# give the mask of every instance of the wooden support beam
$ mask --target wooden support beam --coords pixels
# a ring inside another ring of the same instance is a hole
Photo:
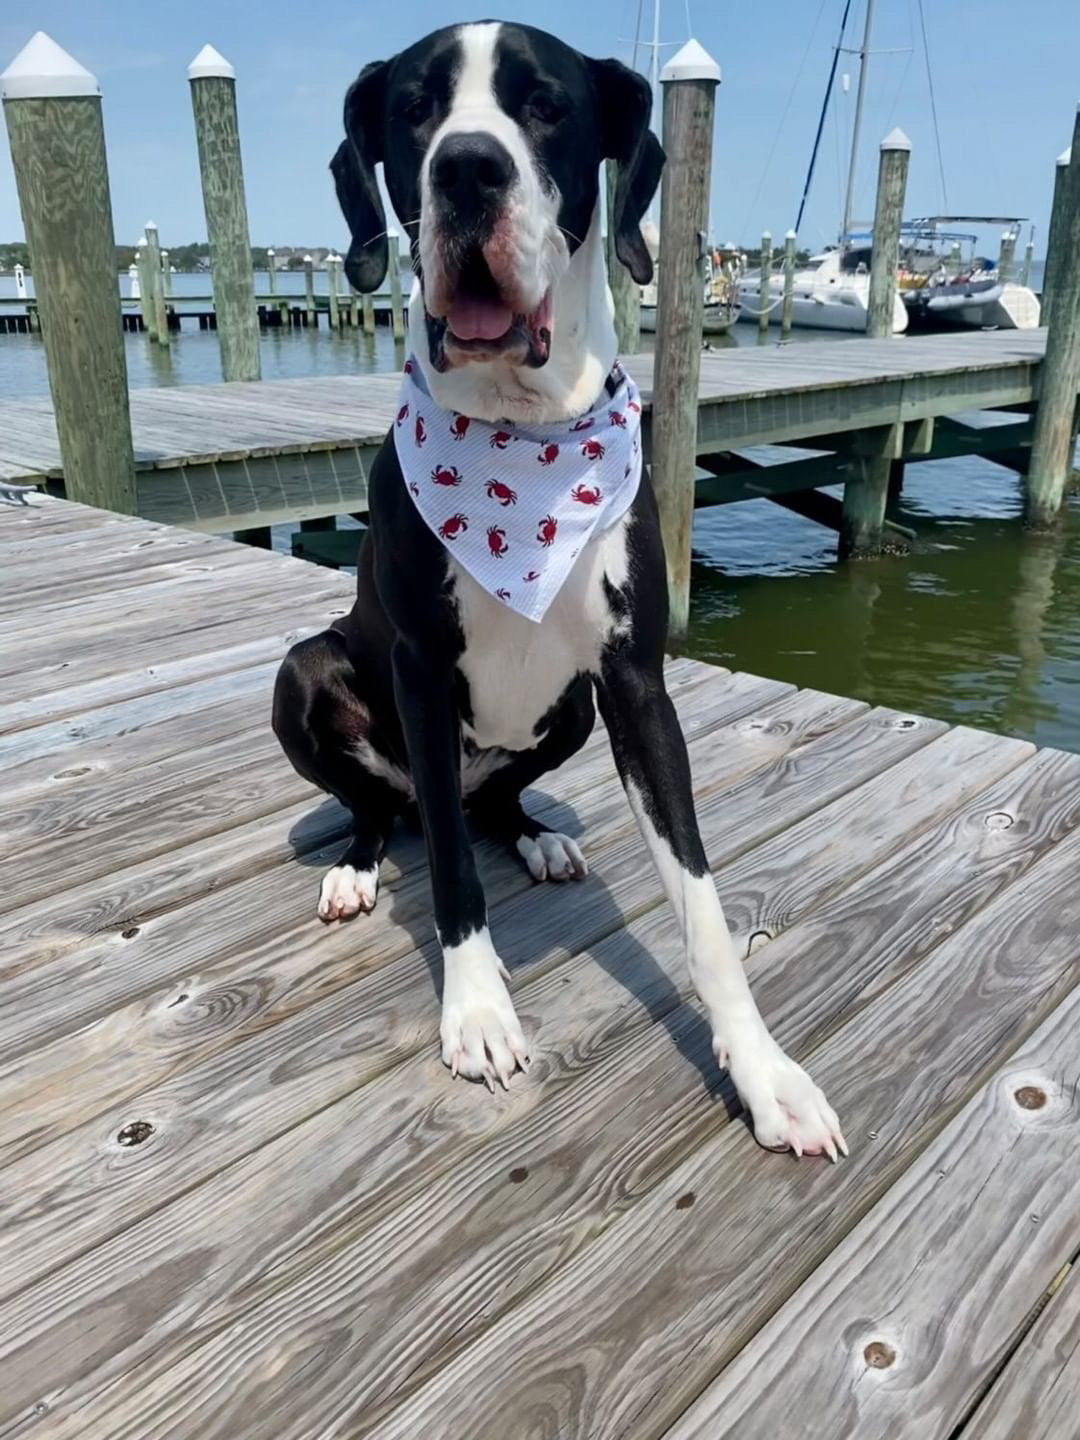
[[[873,237],[866,333],[871,337],[891,336],[894,332],[894,316],[899,243],[911,146],[902,130],[895,129],[881,142]]]
[[[1056,159],[1051,213],[1047,237],[1046,253],[1040,303],[1041,307],[1041,324],[1048,327],[1050,323],[1058,268],[1067,239],[1066,235],[1067,223],[1065,218],[1069,207],[1068,191],[1070,182],[1072,148],[1068,148]],[[1074,123],[1074,142],[1080,125],[1080,108]]]
[[[40,306],[50,387],[68,496],[83,503],[129,513],[136,512],[136,488],[120,299],[100,95],[95,78],[40,31],[0,78],[0,85],[18,194],[32,261],[36,303],[30,311],[32,329]]]
[[[668,644],[677,650],[685,644],[688,628],[691,548],[698,418],[697,402],[704,304],[703,239],[707,225],[716,87],[720,80],[719,66],[692,40],[663,68],[663,134],[667,161],[663,175],[656,359],[651,436],[652,480],[658,503],[667,567],[670,611]]]
[[[834,497],[815,490],[811,490],[790,494],[778,494],[767,497],[776,504],[839,533],[843,532],[843,508],[841,502]],[[916,531],[887,519],[883,523],[883,529],[887,538],[882,547],[894,552],[907,548],[907,544],[916,537]]]
[[[891,464],[896,455],[900,441],[899,426],[895,424],[858,432],[859,440],[853,468],[845,484],[838,554],[841,559],[870,558],[880,555]]]
[[[214,290],[214,302],[224,380],[247,381],[260,379],[259,331],[236,104],[234,68],[215,50],[207,45],[188,68],[194,116]]]
[[[316,532],[303,531],[293,535],[291,547],[293,556],[331,568],[356,565],[359,547],[363,532],[355,529],[335,530]]]

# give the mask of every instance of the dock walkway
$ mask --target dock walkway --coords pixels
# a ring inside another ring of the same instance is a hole
[[[365,510],[367,469],[396,414],[399,379],[394,374],[132,390],[130,398],[140,514],[145,518],[223,533]],[[818,440],[828,450],[828,437],[897,424],[910,426],[957,412],[1031,404],[1046,331],[1036,330],[825,341],[708,351],[702,357],[697,451],[701,457],[762,445]],[[44,400],[0,403],[0,481],[59,480],[63,472],[50,401]],[[757,480],[733,473],[708,483],[710,502],[764,492]],[[652,355],[627,360],[648,409],[652,394]],[[783,490],[827,482],[837,475],[792,469]],[[999,434],[999,445],[1019,443]]]
[[[506,855],[478,846],[496,936],[535,1060],[505,1094],[450,1080],[438,1057],[438,966],[420,841],[395,834],[375,915],[331,928],[314,918],[318,879],[345,835],[345,813],[291,772],[268,727],[271,680],[286,645],[348,607],[351,584],[334,573],[227,541],[42,498],[0,511],[4,907],[0,972],[0,1436],[29,1440],[391,1440],[810,1440],[1066,1440],[1080,1411],[1080,1276],[1069,1269],[1080,1235],[1080,756],[685,660],[671,663],[670,684],[688,737],[706,849],[761,1006],[782,1042],[810,1068],[840,1112],[852,1155],[838,1165],[766,1154],[752,1143],[691,996],[679,936],[616,779],[603,732],[530,798],[534,814],[582,837],[592,872],[582,885],[536,887]],[[769,358],[735,353],[747,371]]]

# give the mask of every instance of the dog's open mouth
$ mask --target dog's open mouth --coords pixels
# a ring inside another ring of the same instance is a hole
[[[435,322],[434,329],[444,352],[450,351],[453,359],[492,359],[498,357],[517,364],[541,366],[549,359],[551,341],[552,309],[550,289],[530,313],[518,309],[506,297],[493,276],[479,247],[467,253],[452,286],[452,296],[445,317],[428,317]]]

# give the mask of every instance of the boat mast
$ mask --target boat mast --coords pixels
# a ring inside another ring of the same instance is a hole
[[[846,193],[840,242],[841,246],[845,245],[851,227],[852,211],[858,146],[863,110],[874,5],[874,0],[867,0],[863,42],[859,52],[860,66]]]

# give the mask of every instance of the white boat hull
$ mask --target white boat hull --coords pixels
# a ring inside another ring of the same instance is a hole
[[[831,283],[816,279],[812,283],[802,282],[796,274],[792,308],[792,324],[797,327],[862,333],[866,331],[869,288],[868,283],[845,284],[842,279]],[[742,306],[740,318],[744,321],[757,323],[761,305],[758,277],[748,277],[739,284],[739,296]],[[782,319],[783,277],[773,277],[770,286],[769,325],[779,325]],[[908,318],[906,308],[897,295],[894,302],[893,333],[903,333],[907,328]]]
[[[739,318],[740,309],[738,305],[732,307],[717,305],[713,306],[707,305],[704,310],[703,323],[703,334],[726,334]],[[644,333],[656,333],[656,306],[643,303],[640,308],[640,330]]]

